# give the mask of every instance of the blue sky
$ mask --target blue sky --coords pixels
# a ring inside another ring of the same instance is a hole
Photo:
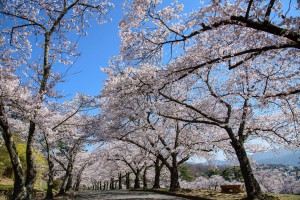
[[[66,82],[60,84],[55,88],[62,91],[64,95],[69,95],[67,99],[71,98],[77,93],[83,93],[89,95],[98,95],[103,86],[104,81],[107,77],[105,73],[100,70],[100,67],[108,67],[109,59],[118,54],[121,41],[118,34],[119,29],[118,27],[119,21],[123,18],[122,5],[123,1],[111,0],[116,5],[110,12],[109,16],[113,20],[104,24],[98,24],[93,21],[91,23],[92,27],[87,30],[88,36],[80,38],[79,42],[78,51],[82,54],[77,60],[68,73],[68,77],[66,78]],[[187,10],[195,9],[200,5],[198,1],[189,2],[188,4],[186,0],[181,0],[180,3],[184,3]],[[167,3],[171,1],[165,2]]]
[[[68,99],[72,97],[77,93],[83,93],[89,95],[98,95],[103,85],[104,81],[107,76],[100,69],[100,67],[108,67],[108,60],[119,53],[120,39],[118,35],[118,22],[122,19],[123,15],[121,8],[122,1],[114,1],[115,7],[110,12],[109,16],[113,20],[104,24],[98,24],[94,21],[91,22],[92,27],[87,30],[88,36],[80,38],[78,47],[78,51],[81,55],[76,62],[69,71],[66,78],[66,82],[60,84],[57,88],[62,91],[66,95],[70,95]]]

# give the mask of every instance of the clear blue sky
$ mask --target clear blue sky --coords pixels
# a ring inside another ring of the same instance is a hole
[[[83,93],[89,95],[98,95],[103,85],[104,81],[107,76],[100,69],[100,67],[108,67],[108,60],[119,53],[120,39],[118,35],[118,22],[122,19],[123,15],[121,8],[122,1],[113,1],[115,7],[110,12],[109,16],[113,20],[104,24],[97,24],[95,21],[91,22],[92,27],[87,30],[88,36],[80,38],[78,47],[78,51],[82,54],[77,60],[68,73],[66,80],[66,82],[60,84],[56,89],[62,90],[65,95],[70,95],[68,99],[72,97],[77,93]]]

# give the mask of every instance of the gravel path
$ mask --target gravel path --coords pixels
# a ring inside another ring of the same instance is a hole
[[[136,200],[169,200],[185,200],[185,198],[176,197],[172,196],[165,195],[153,193],[152,192],[140,191],[117,190],[114,191],[108,190],[110,191],[86,191],[79,193],[79,195],[74,199],[77,200],[121,200],[125,199]]]

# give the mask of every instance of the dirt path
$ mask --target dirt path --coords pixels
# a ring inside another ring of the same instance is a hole
[[[185,198],[181,198],[172,196],[165,195],[153,193],[152,192],[138,191],[119,190],[115,191],[117,190],[113,191],[85,191],[80,193],[75,199],[76,200],[121,200],[125,199],[136,200],[169,200],[185,200]]]

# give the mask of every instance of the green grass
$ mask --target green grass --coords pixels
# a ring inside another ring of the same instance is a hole
[[[6,190],[12,190],[13,189],[13,185],[6,185],[0,184],[0,191],[3,190],[1,191]],[[39,192],[45,192],[46,190],[46,188],[34,187],[34,191]]]
[[[180,189],[180,190],[175,193],[178,193],[183,194],[191,196],[198,196],[202,197],[207,198],[222,200],[238,200],[242,199],[246,197],[246,193],[231,194],[223,193],[217,190],[190,190]],[[268,193],[268,195],[273,196],[279,198],[279,200],[300,200],[300,195],[286,194],[280,194]],[[158,190],[164,191],[168,191],[168,189],[166,188],[161,188]]]
[[[13,189],[13,185],[1,185],[0,183],[0,190],[8,190]]]
[[[271,194],[272,196],[277,197],[281,200],[300,200],[300,195],[285,194]]]

